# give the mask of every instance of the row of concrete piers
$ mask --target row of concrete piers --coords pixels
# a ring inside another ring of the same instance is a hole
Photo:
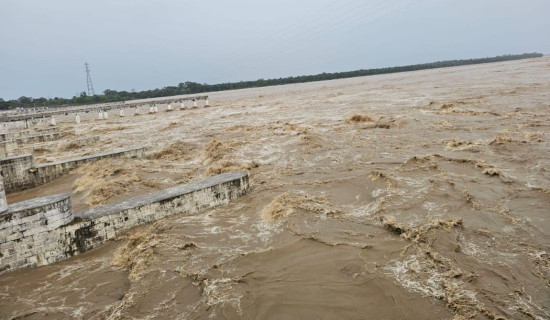
[[[47,121],[53,126],[57,125],[58,120],[56,116],[67,116],[74,113],[74,121],[78,124],[90,117],[82,117],[84,114],[97,113],[97,119],[102,120],[109,119],[109,112],[113,111],[119,114],[120,118],[126,115],[139,115],[143,113],[156,113],[163,110],[168,111],[179,110],[201,106],[209,106],[208,96],[199,96],[197,97],[181,98],[177,99],[173,98],[167,99],[157,100],[153,102],[134,102],[112,103],[97,105],[90,105],[77,107],[57,108],[52,108],[31,113],[26,112],[5,115],[0,117],[0,122],[5,123],[4,127],[10,122],[9,127],[20,127],[29,128],[38,123],[43,123]]]

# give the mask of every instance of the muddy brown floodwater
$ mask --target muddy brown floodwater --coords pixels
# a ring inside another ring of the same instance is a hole
[[[536,59],[209,94],[212,107],[168,112],[139,116],[111,114],[108,121],[97,121],[93,115],[82,115],[82,125],[75,127],[70,116],[57,119],[66,128],[75,128],[77,137],[100,135],[99,141],[78,149],[40,150],[39,158],[42,162],[144,144],[149,150],[145,160],[105,160],[79,169],[69,177],[34,191],[10,196],[12,201],[58,189],[72,192],[73,202],[80,208],[91,207],[222,172],[246,169],[251,175],[251,193],[229,205],[190,216],[173,216],[135,230],[91,252],[48,266],[0,275],[0,319],[505,319],[550,319],[550,57]]]

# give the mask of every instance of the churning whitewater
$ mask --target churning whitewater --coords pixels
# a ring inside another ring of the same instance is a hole
[[[159,113],[110,117],[106,122],[83,118],[77,125],[72,117],[57,117],[57,124],[82,136],[102,136],[76,149],[69,145],[55,150],[59,160],[134,145],[146,145],[148,151],[145,159],[107,159],[79,168],[67,177],[32,191],[32,196],[69,191],[76,211],[225,172],[249,171],[251,192],[229,205],[189,216],[174,216],[132,230],[100,248],[52,265],[0,275],[0,318],[5,319],[286,319],[550,319],[550,58],[544,58],[208,94],[211,107],[167,111],[161,106]],[[31,197],[28,191],[8,196],[10,203]],[[38,162],[50,162],[48,150],[38,151]]]

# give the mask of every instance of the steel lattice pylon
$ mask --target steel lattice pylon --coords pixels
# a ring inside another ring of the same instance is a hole
[[[95,94],[91,78],[89,65],[86,61],[85,66],[85,67],[87,78],[87,92],[88,96],[92,96],[95,95]]]

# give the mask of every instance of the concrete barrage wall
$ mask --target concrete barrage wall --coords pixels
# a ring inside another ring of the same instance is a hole
[[[19,145],[30,143],[35,143],[51,141],[59,139],[67,135],[74,135],[75,131],[71,131],[55,132],[43,134],[31,136],[20,137],[12,139],[12,141]]]
[[[33,188],[54,180],[67,174],[72,170],[84,164],[96,161],[105,158],[139,158],[143,157],[144,149],[141,147],[118,150],[111,152],[98,154],[69,160],[51,163],[45,163],[35,167],[33,155],[27,155],[15,156],[4,158],[0,158],[0,167],[4,181],[5,192],[10,193]]]
[[[11,132],[1,133],[0,136],[0,141],[8,141],[17,138],[34,136],[48,134],[55,133],[59,131],[59,127],[51,127],[47,128],[32,130],[24,130],[15,132]]]
[[[144,148],[136,148],[124,149],[116,151],[98,154],[88,156],[64,161],[43,164],[29,170],[33,184],[36,186],[41,185],[61,177],[67,174],[72,170],[77,168],[87,163],[93,162],[105,158],[142,158],[144,154]]]
[[[21,268],[49,264],[79,254],[96,247],[108,240],[112,239],[132,227],[158,220],[169,215],[180,214],[193,214],[202,210],[226,204],[247,192],[249,185],[248,173],[236,172],[223,174],[156,192],[109,205],[95,208],[76,214],[78,218],[71,222],[73,215],[67,212],[68,196],[58,195],[28,201],[10,206],[7,212],[0,214],[0,273],[11,271]]]
[[[4,183],[4,188],[7,193],[15,191],[28,189],[33,187],[32,178],[29,172],[30,168],[34,167],[34,159],[32,155],[23,155],[19,156],[13,156],[0,159],[0,168]]]
[[[47,258],[47,255],[36,254],[41,246],[47,245],[41,235],[55,230],[63,225],[70,223],[74,218],[71,208],[69,194],[64,195],[56,195],[34,199],[14,204],[8,207],[8,210],[0,215],[0,262],[0,272],[9,269],[16,269],[30,263],[41,264],[42,260]],[[25,259],[20,259],[16,257],[25,257]],[[49,245],[55,245],[55,243],[49,243]]]
[[[74,134],[74,131],[58,132],[58,127],[52,127],[52,128],[37,130],[35,131],[29,130],[12,133],[8,133],[0,134],[0,156],[5,157],[18,154],[16,151],[22,144],[53,141],[58,139],[69,134]]]
[[[35,149],[52,147],[61,148],[73,146],[76,147],[82,147],[95,142],[99,141],[100,137],[98,136],[93,136],[89,137],[85,137],[76,139],[64,140],[53,141],[42,143],[24,146],[18,147],[13,148],[10,153],[5,156],[17,155],[18,154],[32,153]],[[0,147],[0,156],[3,156],[1,149]]]
[[[1,157],[5,157],[15,155],[17,147],[19,146],[14,142],[12,141],[4,141],[0,142],[0,155]]]

